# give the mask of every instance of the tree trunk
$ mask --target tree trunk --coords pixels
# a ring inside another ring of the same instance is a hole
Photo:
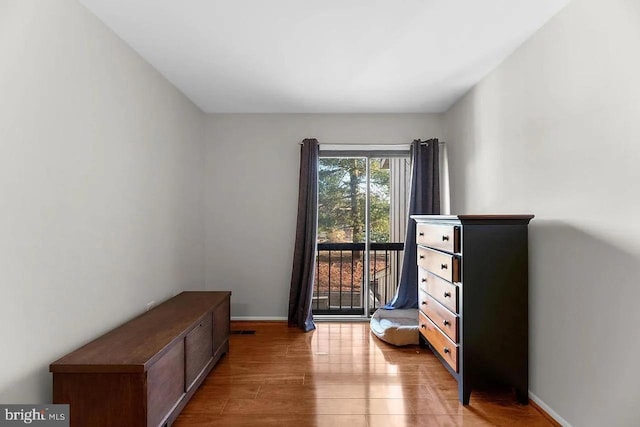
[[[358,202],[358,190],[359,178],[358,159],[353,159],[352,164],[349,170],[350,174],[350,191],[351,213],[352,239],[353,242],[357,243],[362,241],[362,224],[360,220]],[[353,257],[359,260],[363,257],[361,251],[354,251]]]

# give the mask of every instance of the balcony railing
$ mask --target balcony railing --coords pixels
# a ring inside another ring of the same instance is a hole
[[[317,243],[316,267],[312,308],[314,314],[364,315],[364,296],[362,291],[365,278],[364,270],[365,256],[365,243]],[[368,297],[370,313],[389,302],[395,294],[399,281],[404,243],[370,243],[369,248],[369,290]]]

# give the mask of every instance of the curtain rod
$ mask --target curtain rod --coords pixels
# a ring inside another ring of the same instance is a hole
[[[340,143],[336,144],[332,143],[322,143],[319,145],[337,145],[352,146],[356,146],[360,145],[365,146],[369,146],[371,145],[383,147],[392,147],[406,145],[412,145],[410,144],[405,144],[407,143],[399,144],[354,144],[344,143],[340,144]],[[446,141],[439,141],[437,142],[441,145],[446,145]],[[421,141],[421,145],[426,145],[428,141]],[[299,145],[302,145],[302,142],[300,142]]]

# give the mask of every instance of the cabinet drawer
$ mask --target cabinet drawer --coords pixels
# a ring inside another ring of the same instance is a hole
[[[417,250],[418,258],[417,260],[418,266],[431,272],[451,282],[460,282],[460,264],[459,260],[456,256],[420,246],[419,245]]]
[[[147,427],[157,427],[169,414],[184,394],[185,383],[184,360],[184,346],[181,340],[151,366],[147,373]]]
[[[424,313],[419,312],[419,327],[420,332],[432,346],[455,372],[458,372],[458,351],[459,347],[446,337],[427,317]]]
[[[438,302],[427,293],[420,291],[419,294],[419,307],[429,318],[434,323],[452,340],[457,343],[458,341],[458,317]]]
[[[417,244],[427,246],[446,251],[456,253],[460,253],[460,230],[459,226],[447,225],[440,225],[421,223],[416,224],[416,240]]]
[[[418,268],[419,285],[422,290],[430,295],[454,313],[459,313],[459,307],[458,286],[443,279],[421,268]]]
[[[190,388],[202,370],[211,359],[213,354],[212,329],[212,315],[210,313],[202,319],[197,326],[188,333],[185,339],[186,367],[185,366],[186,376],[187,391]]]

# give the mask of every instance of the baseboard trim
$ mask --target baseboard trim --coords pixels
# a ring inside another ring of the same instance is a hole
[[[543,401],[537,396],[530,391],[529,392],[530,405],[536,409],[539,412],[548,420],[557,427],[573,427],[552,409]]]
[[[271,316],[232,316],[230,320],[233,321],[263,321],[267,322],[274,321],[282,321],[286,322],[288,319],[287,317]]]

